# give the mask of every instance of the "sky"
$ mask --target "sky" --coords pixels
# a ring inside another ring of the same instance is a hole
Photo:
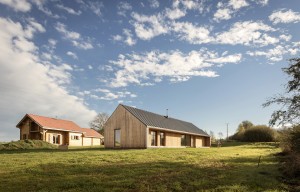
[[[206,0],[190,1],[173,0],[115,1],[90,1],[76,0],[72,1],[52,0],[0,0],[0,141],[19,140],[19,131],[15,126],[26,113],[71,120],[84,127],[100,112],[111,114],[120,103],[164,115],[168,109],[169,116],[191,122],[208,133],[212,130],[217,136],[220,131],[226,137],[226,126],[228,122],[229,134],[233,134],[241,121],[248,120],[256,124],[267,124],[272,113],[278,106],[263,108],[262,104],[269,98],[284,91],[284,86],[288,78],[281,69],[289,64],[288,59],[299,56],[300,36],[300,0],[235,0],[213,1]]]

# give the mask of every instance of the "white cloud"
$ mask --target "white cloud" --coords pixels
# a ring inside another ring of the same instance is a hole
[[[35,4],[37,6],[38,10],[42,11],[42,12],[48,16],[56,19],[60,18],[60,16],[56,14],[52,13],[52,11],[48,9],[48,8],[44,5],[48,2],[44,0],[31,0],[33,4]]]
[[[101,10],[104,6],[102,2],[88,2],[88,8],[95,14],[100,17],[102,15],[102,11]]]
[[[75,40],[80,39],[80,36],[82,36],[78,33],[73,31],[69,31],[66,29],[66,25],[59,22],[55,25],[55,29],[64,35],[65,38]]]
[[[251,0],[257,3],[258,4],[263,5],[261,6],[266,6],[268,4],[269,0]]]
[[[245,1],[247,0],[229,0],[229,4],[228,2],[229,6],[230,6],[234,9],[237,10],[242,8],[243,7],[249,6],[249,4]]]
[[[130,84],[147,85],[152,85],[156,82],[151,79],[155,79],[157,80],[162,78],[166,78],[173,82],[185,81],[194,76],[214,77],[219,76],[211,68],[216,64],[221,64],[221,62],[228,63],[236,63],[240,61],[242,55],[237,54],[219,58],[219,54],[215,52],[204,49],[197,51],[192,51],[186,54],[183,53],[177,50],[166,53],[157,51],[153,51],[141,54],[136,54],[136,53],[125,55],[119,55],[118,60],[110,61],[113,65],[115,65],[119,68],[114,72],[115,76],[110,83],[110,87],[125,87]]]
[[[224,3],[220,2],[217,4],[217,8],[218,8],[215,14],[213,19],[216,21],[227,20],[231,19],[233,14],[234,14],[240,9],[244,7],[246,7],[250,5],[245,1],[247,0],[229,0],[228,3]]]
[[[124,41],[127,45],[132,46],[135,44],[136,44],[136,40],[133,39],[131,32],[129,29],[123,29],[123,33],[125,36],[126,37]]]
[[[228,44],[235,45],[240,44],[249,46],[250,45],[254,45],[263,46],[271,44],[278,43],[279,41],[277,38],[269,36],[266,32],[275,31],[275,29],[267,25],[260,21],[256,22],[250,21],[245,21],[243,22],[238,22],[233,25],[228,31],[222,32],[216,35],[215,40],[216,43],[224,44]]]
[[[88,65],[88,69],[92,70],[93,68],[93,66],[92,65]]]
[[[70,14],[77,15],[81,15],[82,12],[79,10],[80,11],[75,11],[75,10],[69,7],[67,7],[61,4],[57,5],[58,8],[63,10],[69,13]]]
[[[128,29],[123,29],[123,35],[125,36],[118,35],[114,35],[112,36],[112,40],[116,42],[119,41],[124,43],[129,46],[132,46],[136,44],[136,40],[134,39],[132,34],[130,30]]]
[[[102,100],[111,100],[124,99],[130,97],[128,98],[133,98],[137,97],[137,95],[128,91],[113,91],[106,89],[99,88],[92,91],[96,92],[96,93],[91,95],[91,96],[93,99]]]
[[[299,12],[295,12],[290,9],[291,10],[287,10],[283,9],[282,10],[278,10],[273,12],[269,17],[270,21],[274,22],[273,23],[273,24],[284,23],[298,23],[300,20],[300,14]]]
[[[212,37],[210,37],[210,30],[205,27],[200,26],[200,27],[195,26],[191,23],[185,22],[174,22],[172,28],[173,31],[178,33],[179,38],[183,40],[185,40],[192,44],[198,44],[207,43],[212,41]]]
[[[56,46],[57,42],[57,41],[53,39],[49,39],[48,41],[51,46],[54,47]]]
[[[226,9],[218,9],[216,13],[214,15],[214,20],[218,21],[221,20],[229,20],[232,16],[231,17],[232,11],[230,9],[224,8]]]
[[[159,6],[160,5],[158,0],[148,0],[151,8],[158,8]]]
[[[123,40],[123,37],[120,35],[113,35],[112,38],[113,41],[119,41]]]
[[[247,54],[251,56],[264,56],[272,63],[277,62],[283,60],[283,57],[288,54],[291,55],[295,55],[299,53],[300,53],[299,46],[300,48],[300,46],[299,42],[294,42],[290,45],[278,45],[273,48],[267,50],[255,51],[248,51]]]
[[[122,16],[126,17],[126,13],[131,10],[132,10],[132,6],[127,2],[120,2],[117,7],[118,9],[118,10],[117,14]]]
[[[73,120],[81,126],[87,126],[88,122],[96,115],[96,112],[86,107],[81,99],[75,96],[70,94],[66,88],[71,81],[71,77],[72,67],[67,64],[55,65],[41,60],[37,51],[38,49],[32,41],[36,33],[41,32],[37,29],[28,34],[28,28],[33,27],[28,20],[28,24],[23,26],[19,23],[5,18],[0,18],[0,40],[1,44],[0,49],[0,104],[1,108],[0,113],[1,133],[0,140],[4,140],[19,139],[19,130],[14,128],[18,121],[27,113],[33,113],[52,117],[56,116],[67,119]]]
[[[178,8],[172,9],[168,9],[168,7],[165,11],[165,16],[172,20],[178,19],[185,16],[186,15],[186,11],[183,10]]]
[[[74,52],[68,51],[67,54],[68,55],[72,57],[74,59],[78,59],[78,57]]]
[[[156,36],[168,33],[168,26],[164,23],[164,18],[161,14],[148,16],[139,14],[137,13],[133,13],[132,16],[134,19],[133,25],[135,28],[135,32],[137,36],[141,39],[145,40],[149,40]]]
[[[1,3],[8,6],[14,10],[17,11],[26,12],[30,11],[31,7],[31,4],[26,0],[0,0],[0,4]]]
[[[93,49],[94,48],[92,44],[88,39],[86,43],[84,40],[79,41],[73,40],[72,43],[74,46],[80,49],[86,50],[91,49]]]
[[[77,32],[67,30],[67,29],[66,25],[59,22],[57,22],[56,26],[55,24],[55,29],[62,34],[63,34],[63,38],[64,38],[71,41],[73,45],[74,46],[78,48],[83,49],[85,50],[94,48],[89,38],[87,38],[83,39],[79,33]]]

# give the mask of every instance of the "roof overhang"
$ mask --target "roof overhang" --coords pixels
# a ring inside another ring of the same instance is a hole
[[[37,124],[39,125],[37,126],[44,127],[42,126],[32,118],[27,114],[22,118],[22,119],[16,126],[16,128],[20,128],[20,125],[27,117],[33,121]]]
[[[59,131],[72,132],[78,133],[82,133],[84,132],[78,131],[69,130],[56,128],[46,127],[42,127],[43,129],[50,130],[55,130]]]
[[[187,134],[199,136],[210,137],[209,135],[200,134],[196,133],[188,132],[180,131],[164,128],[151,126],[147,126],[147,128],[149,128],[153,129],[166,131],[171,132],[178,133]]]

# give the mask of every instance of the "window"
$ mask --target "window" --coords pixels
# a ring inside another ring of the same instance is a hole
[[[71,135],[71,140],[79,140],[79,136],[73,135]]]
[[[181,146],[191,146],[191,136],[189,135],[181,135]]]
[[[121,135],[120,129],[115,129],[114,132],[114,146],[116,147],[120,147],[121,145],[121,137],[120,133]]]
[[[151,146],[157,146],[157,137],[156,139],[157,135],[156,131],[151,131]]]
[[[164,132],[160,132],[160,146],[165,146],[165,133]]]
[[[52,143],[55,144],[60,144],[60,135],[53,135],[52,138]]]
[[[185,146],[186,142],[186,135],[181,135],[181,146]]]

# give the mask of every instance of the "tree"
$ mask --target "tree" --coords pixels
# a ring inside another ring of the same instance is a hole
[[[252,127],[253,125],[253,123],[247,120],[243,121],[242,120],[242,124],[241,122],[238,127],[237,132],[239,132],[239,133],[244,131]]]
[[[267,100],[268,101],[263,104],[263,107],[267,107],[273,104],[277,104],[282,106],[281,109],[274,111],[271,116],[270,125],[275,125],[277,122],[279,125],[292,124],[299,124],[300,122],[300,58],[294,58],[289,60],[290,61],[290,65],[286,68],[282,68],[283,72],[285,72],[290,78],[286,86],[286,90],[285,95],[278,95],[271,98]]]
[[[250,128],[245,130],[243,137],[243,141],[252,142],[270,142],[275,141],[276,137],[276,131],[273,129],[265,125],[255,125],[257,126],[253,126]]]
[[[215,142],[216,139],[213,131],[212,132],[211,130],[209,135],[211,136],[211,141],[214,142]]]
[[[104,128],[103,130],[105,122],[108,120],[109,116],[107,113],[99,113],[89,124],[91,128],[95,130],[101,134],[105,133],[104,132]]]
[[[223,133],[221,132],[220,132],[218,133],[219,137],[220,141],[223,137]]]

